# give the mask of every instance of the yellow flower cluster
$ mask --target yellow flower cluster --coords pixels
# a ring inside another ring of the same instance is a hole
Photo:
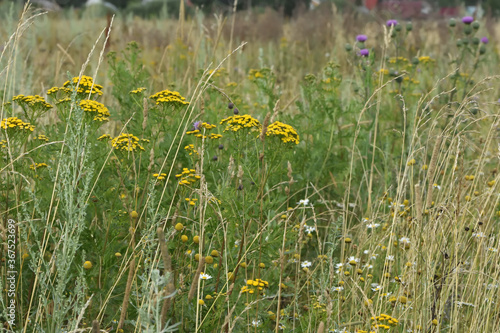
[[[177,178],[179,178],[179,185],[189,185],[193,183],[194,183],[201,178],[201,176],[196,174],[196,170],[194,169],[183,168],[183,169],[182,173],[176,175]]]
[[[261,129],[261,125],[259,121],[249,115],[234,115],[224,119],[219,124],[226,124],[226,128],[225,128],[224,132],[229,131],[237,132],[239,130],[243,128],[248,128],[254,131]]]
[[[164,180],[167,176],[167,174],[165,173],[159,173],[161,174],[156,173],[152,175],[154,176],[153,177],[157,178],[157,180]]]
[[[1,140],[0,143],[0,148],[6,148],[7,146],[7,141],[5,140]]]
[[[435,62],[436,61],[428,56],[421,56],[418,58],[420,63],[424,64],[431,63]]]
[[[282,123],[278,121],[273,122],[275,123],[270,124],[266,133],[267,136],[274,135],[279,136],[282,142],[287,143],[291,142],[292,143],[298,144],[299,142],[299,136],[296,131],[292,126]]]
[[[39,135],[33,139],[47,142],[49,141],[49,138],[46,136],[42,134]]]
[[[402,62],[404,63],[408,62],[408,59],[404,57],[400,57],[402,56],[398,57],[393,57],[389,59],[389,63],[390,63],[394,64],[398,62]]]
[[[222,138],[222,135],[220,134],[216,134],[212,133],[208,135],[208,138],[211,139],[217,139]]]
[[[372,328],[376,328],[389,329],[393,326],[397,326],[399,322],[397,319],[390,316],[386,314],[381,314],[380,316],[372,317],[370,318],[373,322],[372,324]],[[387,322],[387,324],[384,323]]]
[[[47,167],[49,166],[45,163],[35,163],[30,165],[30,169],[34,170],[46,167]]]
[[[226,72],[227,72],[225,68],[222,67],[217,70],[214,69],[210,70],[209,70],[208,74],[213,74],[212,77],[220,77],[222,75],[226,74]]]
[[[77,93],[80,94],[92,94],[92,95],[96,94],[100,96],[103,94],[101,90],[103,89],[103,85],[94,84],[92,77],[83,75],[80,80],[80,77],[75,77],[70,81],[66,81],[63,85],[67,92],[70,88],[69,92],[74,90],[70,87],[73,85],[76,87],[77,83],[78,85]],[[78,84],[79,81],[81,82]]]
[[[10,117],[8,118],[4,118],[1,122],[0,127],[5,130],[16,130],[33,131],[35,127],[34,125],[30,125],[30,123],[26,123],[24,122],[20,119],[16,117]]]
[[[41,110],[46,111],[52,108],[53,106],[45,101],[45,100],[42,96],[36,95],[31,96],[31,95],[26,96],[21,94],[21,95],[14,96],[12,100],[18,103],[19,105],[24,106],[28,106],[33,109]]]
[[[321,300],[318,296],[314,295],[311,296],[311,297],[313,308],[319,311],[326,312],[326,304],[323,302]]]
[[[101,136],[96,140],[102,141],[103,140],[108,140],[112,139],[110,135],[109,134],[105,134]]]
[[[56,102],[56,105],[58,105],[62,103],[71,102],[71,98],[67,97],[60,99]]]
[[[190,144],[184,147],[184,149],[189,152],[190,157],[193,154],[199,155],[198,151],[195,149],[194,144]]]
[[[141,87],[139,88],[138,88],[129,92],[131,94],[137,94],[141,93],[147,89],[145,87]]]
[[[158,92],[155,94],[150,96],[150,98],[154,100],[157,106],[158,105],[166,105],[170,104],[175,106],[179,106],[188,105],[189,101],[188,103],[183,96],[181,96],[179,92],[167,90],[163,90],[163,91]]]
[[[188,205],[194,206],[196,205],[196,201],[198,201],[198,199],[194,198],[193,199],[189,198],[185,198],[185,202],[186,201],[190,204]]]
[[[264,289],[269,287],[269,285],[268,281],[263,280],[259,279],[254,279],[256,280],[248,280],[246,281],[246,285],[241,288],[240,293],[247,293],[251,294],[255,293],[256,288],[259,291],[263,291]]]
[[[200,138],[206,138],[206,136],[201,134],[200,132],[202,128],[203,128],[209,131],[218,126],[203,122],[196,122],[192,131],[187,131],[186,134],[189,135],[194,134],[195,137]]]
[[[80,107],[86,112],[93,116],[93,120],[97,121],[102,122],[109,120],[110,113],[108,109],[101,103],[96,101],[90,100],[82,100],[80,103]]]
[[[217,127],[216,126],[215,124],[211,124],[204,122],[196,122],[193,130],[189,131],[186,132],[187,135],[193,135],[197,138],[205,139],[206,138],[213,139],[217,139],[221,137],[223,136],[219,134],[209,134],[208,136],[201,134],[201,129],[211,130]]]
[[[210,196],[207,196],[208,201],[215,204],[217,203],[220,204],[222,203],[220,199],[218,199],[214,196],[212,195],[208,195]]]
[[[125,134],[125,133],[111,140],[112,147],[116,149],[116,150],[132,152],[135,151],[140,150],[144,151],[145,149],[139,144],[140,140],[135,136],[132,134]]]
[[[47,91],[47,95],[52,96],[50,95],[54,95],[61,90],[65,92],[70,92],[71,90],[67,88],[53,87],[51,88]]]
[[[252,69],[249,72],[249,78],[250,80],[254,80],[259,78],[263,78],[264,76],[264,72],[263,74],[260,70]]]

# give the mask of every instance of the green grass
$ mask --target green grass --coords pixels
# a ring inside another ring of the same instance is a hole
[[[119,332],[219,331],[226,332],[496,332],[500,328],[498,242],[500,212],[498,190],[498,53],[492,37],[499,24],[482,20],[476,30],[459,22],[453,28],[443,21],[419,21],[392,29],[376,18],[335,13],[335,8],[327,8],[284,23],[275,12],[208,18],[199,13],[185,21],[153,20],[119,17],[110,22],[74,12],[38,15],[30,9],[23,10],[18,22],[13,10],[0,33],[6,43],[0,56],[2,123],[0,149],[2,240],[8,247],[8,219],[16,220],[16,332]],[[11,296],[3,289],[0,294],[4,322]],[[9,274],[7,253],[0,269],[3,284]],[[368,34],[366,43],[354,42],[357,34]],[[489,45],[474,39],[491,35]],[[370,56],[359,56],[359,49],[369,48]]]

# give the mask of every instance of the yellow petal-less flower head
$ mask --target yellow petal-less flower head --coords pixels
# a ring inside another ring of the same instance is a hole
[[[35,127],[35,126],[25,122],[20,119],[16,117],[8,117],[10,118],[5,118],[1,121],[0,126],[1,129],[5,130],[9,133],[11,134],[22,133],[30,133],[34,131]]]
[[[31,164],[30,167],[31,170],[35,170],[48,167],[49,166],[45,163],[33,163],[35,164]]]
[[[183,96],[181,96],[179,92],[167,90],[163,90],[152,95],[149,98],[154,100],[156,105],[164,106],[168,106],[181,107],[185,105],[189,105],[189,104]]]
[[[128,134],[124,133],[116,137],[111,140],[111,144],[114,149],[119,151],[126,152],[134,152],[140,150],[144,151],[146,149],[139,144],[140,140],[135,136],[132,134]]]
[[[276,136],[280,138],[283,143],[290,143],[299,144],[299,136],[295,129],[292,126],[276,121],[269,126],[266,133],[267,136]]]
[[[176,175],[177,176],[175,177],[179,179],[178,185],[190,185],[198,181],[201,177],[201,176],[197,174],[195,169],[193,169],[183,168],[182,172],[181,173]]]
[[[224,132],[228,131],[235,132],[239,131],[243,129],[247,129],[251,131],[260,131],[262,127],[259,121],[249,115],[234,115],[227,118],[221,120],[220,125],[226,125]]]
[[[63,90],[68,93],[74,91],[75,91],[80,95],[95,95],[100,96],[104,93],[102,93],[103,86],[94,83],[93,78],[89,76],[84,75],[81,77],[73,77],[70,81],[66,81],[63,85],[63,87],[59,90]]]
[[[85,113],[85,114],[89,115],[92,120],[99,122],[104,122],[109,120],[110,114],[109,110],[101,103],[91,100],[83,100],[80,102],[80,106]]]
[[[132,94],[139,94],[146,90],[146,88],[144,87],[140,87],[138,88],[133,90],[128,93]]]
[[[51,104],[47,103],[43,97],[38,95],[29,96],[21,95],[16,95],[18,96],[14,96],[12,100],[16,102],[18,104],[24,109],[25,108],[29,108],[34,111],[35,111],[39,114],[43,113],[47,111],[53,107]]]
[[[93,265],[92,264],[90,261],[85,261],[83,265],[83,268],[89,270],[87,269],[91,269]]]

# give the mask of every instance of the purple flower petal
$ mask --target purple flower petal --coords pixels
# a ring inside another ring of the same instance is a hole
[[[386,24],[388,27],[395,26],[398,24],[398,21],[393,19],[391,19],[387,21]]]
[[[369,54],[369,50],[367,49],[362,49],[359,51],[359,55],[365,57],[367,57]]]
[[[474,18],[470,16],[466,16],[462,18],[462,22],[465,24],[469,25],[470,24],[474,21]]]
[[[202,121],[197,121],[192,125],[194,126],[194,130],[200,130],[200,127],[202,123]]]
[[[357,35],[356,40],[359,42],[365,42],[367,40],[367,36],[365,35]]]

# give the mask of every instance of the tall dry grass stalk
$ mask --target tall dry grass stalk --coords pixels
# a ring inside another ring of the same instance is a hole
[[[426,199],[426,203],[424,209],[431,207],[432,201],[432,196],[434,184],[434,179],[436,171],[436,168],[440,151],[442,136],[438,135],[436,138],[436,142],[434,143],[434,147],[432,153],[431,158],[428,169],[427,188]]]

